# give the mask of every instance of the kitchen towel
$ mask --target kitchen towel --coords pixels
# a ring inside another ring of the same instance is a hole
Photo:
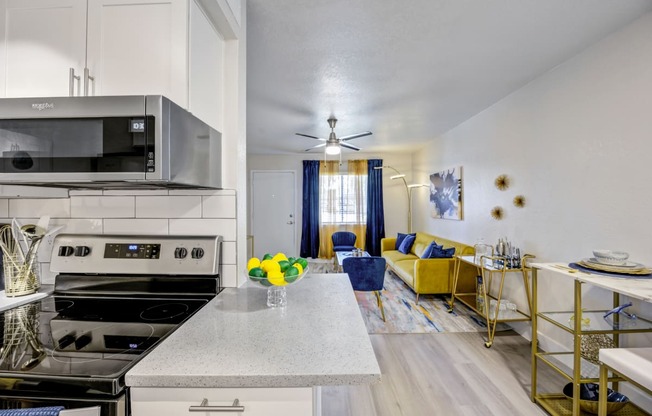
[[[61,410],[65,408],[62,406],[51,406],[49,407],[44,407],[25,409],[16,409],[0,410],[0,416],[59,416]]]

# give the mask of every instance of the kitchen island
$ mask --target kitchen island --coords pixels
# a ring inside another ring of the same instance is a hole
[[[368,384],[380,381],[380,370],[347,274],[312,274],[287,288],[288,304],[285,308],[273,309],[266,306],[266,290],[250,282],[241,288],[227,288],[165,340],[126,374],[126,384],[130,386],[133,416],[153,414],[161,415],[186,413],[190,406],[199,406],[205,398],[204,405],[236,409],[243,405],[247,415],[319,415],[321,411],[320,385],[337,385]]]

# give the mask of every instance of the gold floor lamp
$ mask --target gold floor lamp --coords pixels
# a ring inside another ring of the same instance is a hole
[[[418,184],[408,184],[405,178],[406,175],[401,173],[396,169],[391,166],[384,166],[380,167],[374,167],[375,170],[385,169],[389,169],[397,173],[389,178],[392,180],[401,179],[404,185],[408,202],[408,233],[412,233],[412,201],[411,196],[414,189],[422,187],[429,187],[429,185],[417,183]]]

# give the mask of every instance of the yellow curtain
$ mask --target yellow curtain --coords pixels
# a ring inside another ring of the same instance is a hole
[[[367,160],[362,160],[348,161],[347,179],[340,174],[338,161],[323,161],[320,170],[320,203],[321,207],[320,218],[320,258],[333,258],[332,234],[337,231],[350,231],[356,233],[356,247],[364,249],[366,233],[366,190]],[[343,195],[354,195],[354,212],[347,211],[347,218],[346,222],[339,221]]]

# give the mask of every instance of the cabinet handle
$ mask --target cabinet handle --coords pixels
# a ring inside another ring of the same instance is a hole
[[[89,96],[89,81],[93,81],[93,90],[91,95],[95,96],[95,78],[92,76],[90,76],[90,72],[88,68],[84,68],[84,94],[85,96]]]
[[[236,398],[231,406],[208,406],[208,399],[204,398],[199,406],[189,406],[189,412],[245,412],[245,407],[239,404],[239,399]]]
[[[75,96],[74,89],[75,79],[78,83],[78,95],[79,95],[81,87],[81,80],[79,75],[75,75],[75,69],[70,67],[69,72],[69,96]]]

